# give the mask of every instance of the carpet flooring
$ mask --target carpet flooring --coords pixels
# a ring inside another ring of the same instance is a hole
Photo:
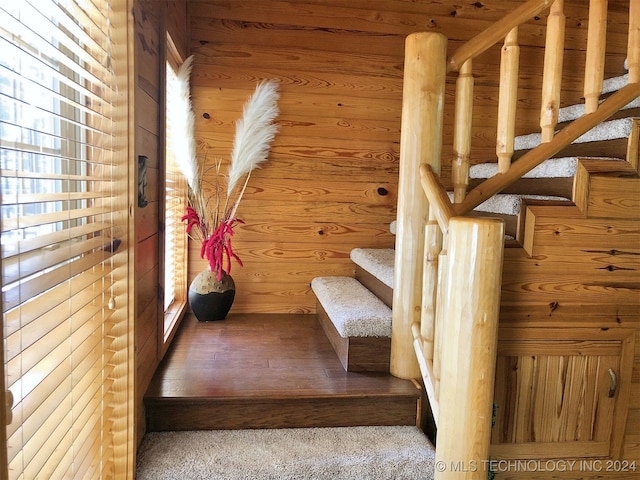
[[[435,453],[432,445],[416,427],[406,426],[360,427],[324,428],[153,432],[146,435],[138,452],[136,480],[247,480],[285,480],[289,479],[342,480],[428,480],[433,478]]]

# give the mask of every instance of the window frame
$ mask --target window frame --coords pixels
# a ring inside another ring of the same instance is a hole
[[[162,98],[163,108],[161,108],[162,136],[161,158],[160,173],[161,177],[160,208],[161,228],[159,241],[160,285],[159,317],[158,340],[160,359],[164,356],[187,310],[188,304],[187,298],[188,282],[188,257],[187,253],[188,241],[185,230],[181,229],[181,241],[183,248],[183,256],[177,270],[183,272],[174,291],[178,290],[179,294],[169,307],[165,308],[164,299],[167,289],[165,275],[167,267],[165,258],[167,243],[167,191],[170,172],[168,164],[169,158],[169,145],[167,139],[168,115],[167,68],[171,67],[175,72],[184,61],[171,37],[170,33],[166,29],[163,38],[164,44],[162,49],[164,57],[161,62],[161,82],[164,94]],[[183,181],[184,195],[182,199],[186,208],[187,195],[186,181]]]

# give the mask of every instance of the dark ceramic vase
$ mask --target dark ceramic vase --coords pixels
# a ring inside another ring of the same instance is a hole
[[[225,319],[233,303],[235,295],[235,285],[232,277],[223,271],[221,279],[219,281],[217,272],[212,272],[207,268],[202,272],[191,282],[188,293],[188,298],[190,306],[194,314],[199,321],[213,321]]]

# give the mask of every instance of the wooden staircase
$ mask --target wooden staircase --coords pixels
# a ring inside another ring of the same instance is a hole
[[[637,102],[640,95],[640,3],[630,1],[628,54],[629,74],[622,87],[613,93],[603,91],[605,36],[589,29],[584,90],[585,104],[580,113],[565,124],[559,123],[560,88],[563,48],[563,1],[531,0],[447,57],[446,39],[437,34],[421,33],[408,37],[406,48],[398,211],[393,299],[390,371],[403,379],[421,375],[438,430],[435,459],[445,465],[479,466],[464,477],[478,479],[497,473],[497,478],[550,478],[558,473],[497,471],[488,464],[491,459],[506,461],[552,459],[581,462],[597,459],[632,464],[638,460],[634,437],[629,433],[640,408],[630,395],[636,389],[639,321],[640,195]],[[497,174],[469,182],[473,87],[472,60],[504,37],[497,137]],[[533,135],[538,145],[519,144],[514,136],[518,66],[517,26],[550,5],[544,66],[540,134]],[[451,195],[440,181],[444,75],[457,73]],[[524,177],[552,157],[577,155],[576,172],[557,180]],[[500,193],[555,195],[561,197],[551,201],[519,198],[517,212],[478,211]],[[589,26],[606,24],[606,2],[591,1]],[[624,125],[624,132],[612,139],[599,138],[600,130]],[[435,479],[458,478],[455,470],[436,471]],[[627,468],[618,478],[632,478],[637,473]],[[557,478],[575,478],[576,473],[566,471]],[[505,242],[505,229],[514,238]]]

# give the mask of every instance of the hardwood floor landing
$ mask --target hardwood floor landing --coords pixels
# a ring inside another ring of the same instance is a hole
[[[314,315],[232,314],[224,321],[203,323],[188,315],[153,379],[145,397],[148,431],[223,428],[272,428],[317,426],[402,425],[415,424],[420,391],[411,381],[402,380],[387,374],[345,372]]]

